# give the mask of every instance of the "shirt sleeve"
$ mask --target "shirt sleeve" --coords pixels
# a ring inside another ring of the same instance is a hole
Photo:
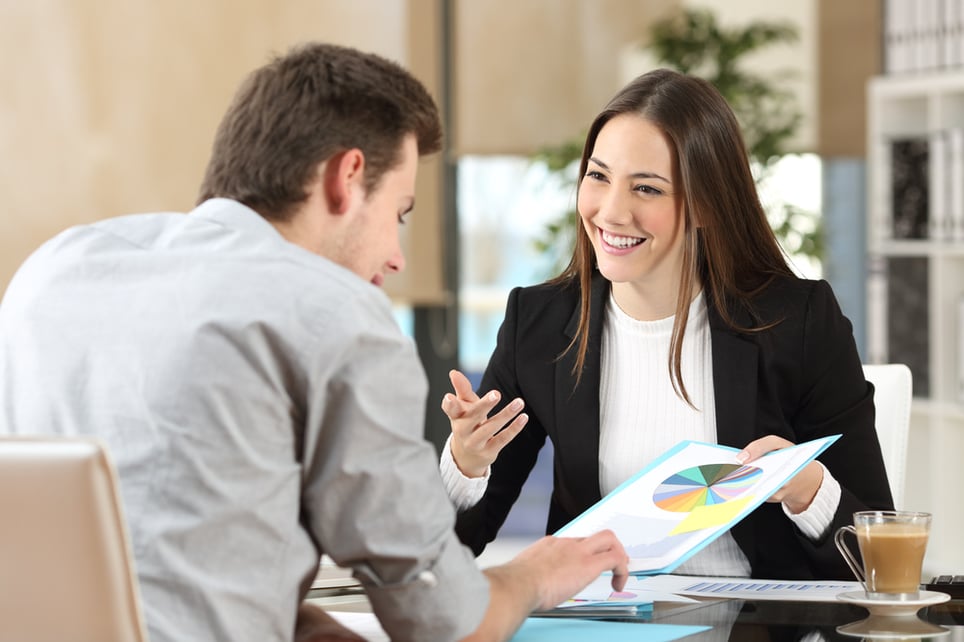
[[[490,475],[491,467],[487,468],[485,474],[478,478],[471,478],[464,475],[458,467],[451,452],[451,435],[448,436],[440,456],[440,472],[444,486],[450,498],[459,510],[470,508],[478,503],[485,493]]]
[[[791,513],[785,504],[781,504],[786,515],[810,541],[820,541],[827,533],[832,523],[841,498],[841,490],[839,482],[835,479],[823,464],[818,461],[823,470],[823,478],[820,486],[810,506],[805,510],[796,514]]]
[[[455,511],[439,479],[435,448],[422,437],[427,383],[412,342],[397,329],[387,302],[368,297],[368,306],[361,307],[358,301],[344,301],[333,315],[340,315],[338,325],[327,325],[317,339],[324,344],[312,374],[304,438],[304,514],[318,547],[341,566],[350,567],[365,589],[377,618],[393,640],[449,640],[462,638],[477,628],[489,603],[489,585],[469,550],[460,544],[454,532]]]

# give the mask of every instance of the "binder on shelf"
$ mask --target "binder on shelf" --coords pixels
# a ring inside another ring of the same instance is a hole
[[[948,237],[950,201],[950,144],[948,131],[939,130],[929,134],[928,164],[928,238],[935,240],[942,240]]]
[[[938,0],[918,0],[914,3],[917,13],[916,35],[917,51],[917,69],[921,71],[937,70],[940,66],[940,51],[939,32],[941,9],[938,4]]]
[[[949,186],[947,227],[945,231],[945,239],[955,241],[964,241],[964,128],[956,127],[948,130],[948,149],[949,163],[947,178]]]
[[[924,239],[928,237],[929,213],[929,139],[925,136],[891,139],[890,148],[891,186],[891,231],[893,239]]]
[[[928,258],[919,256],[892,256],[887,259],[886,293],[887,345],[887,361],[906,364],[912,371],[915,396],[926,397],[930,396],[930,369],[929,326],[930,310]]]
[[[962,53],[961,28],[962,8],[964,8],[964,0],[943,0],[941,34],[943,67],[949,69],[959,67],[964,61]]]
[[[907,33],[906,9],[908,5],[902,0],[884,0],[884,69],[886,73],[895,74],[908,70],[910,65],[907,59],[909,48],[908,44],[909,40]]]
[[[868,332],[867,340],[868,358],[868,363],[889,363],[887,348],[888,337],[887,324],[888,305],[887,300],[887,260],[882,256],[872,255],[868,257],[867,270]]]
[[[959,68],[964,64],[964,0],[883,0],[883,34],[884,74],[912,74]]]
[[[958,331],[958,345],[957,368],[958,391],[957,395],[959,402],[964,403],[964,294],[959,298],[958,305],[957,321]]]

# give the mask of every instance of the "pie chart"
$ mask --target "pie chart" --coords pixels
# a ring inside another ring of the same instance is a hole
[[[705,464],[680,471],[667,478],[656,488],[653,498],[655,505],[662,509],[673,512],[689,512],[696,508],[724,503],[738,497],[754,486],[762,473],[761,469],[753,466],[734,464]]]

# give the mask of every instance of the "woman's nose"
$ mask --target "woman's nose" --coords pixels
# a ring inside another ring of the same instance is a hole
[[[628,197],[619,190],[610,188],[600,202],[599,213],[602,219],[608,223],[620,225],[630,223],[633,218]]]

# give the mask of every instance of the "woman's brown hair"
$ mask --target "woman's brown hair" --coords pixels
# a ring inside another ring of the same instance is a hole
[[[685,228],[682,275],[679,285],[668,366],[673,387],[682,399],[692,405],[681,376],[682,343],[697,282],[702,284],[710,304],[730,328],[751,332],[762,328],[742,328],[735,323],[729,304],[734,303],[752,312],[751,298],[776,276],[793,274],[767,220],[756,189],[740,127],[729,105],[716,89],[707,81],[666,69],[658,69],[637,77],[616,94],[592,123],[585,142],[580,165],[580,183],[585,176],[598,134],[608,121],[620,114],[635,114],[659,128],[669,140],[675,160],[674,177],[677,192],[682,194]],[[579,328],[567,350],[578,350],[573,374],[580,379],[588,347],[591,281],[596,264],[592,243],[582,225],[577,223],[575,248],[570,263],[552,284],[578,284],[582,295]]]

